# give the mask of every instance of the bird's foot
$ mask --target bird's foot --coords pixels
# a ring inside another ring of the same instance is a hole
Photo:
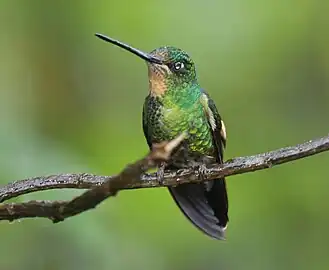
[[[203,163],[197,166],[199,178],[200,181],[204,181],[206,177],[207,172],[207,168],[205,164]]]
[[[158,168],[157,172],[156,173],[157,179],[160,185],[162,186],[164,182],[165,164],[166,165],[163,161]]]

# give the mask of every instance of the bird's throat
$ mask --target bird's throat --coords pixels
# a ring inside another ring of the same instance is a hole
[[[151,95],[154,96],[163,96],[165,92],[166,92],[168,87],[166,83],[166,81],[164,75],[157,72],[151,71],[149,71],[149,90]]]
[[[153,64],[148,66],[149,88],[150,96],[157,97],[168,103],[173,104],[179,105],[183,107],[189,107],[193,105],[200,95],[200,87],[196,81],[186,82],[177,80],[177,78],[172,78],[174,77],[171,70],[165,65],[155,65]]]

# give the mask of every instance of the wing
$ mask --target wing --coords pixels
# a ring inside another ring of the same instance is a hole
[[[204,110],[207,116],[209,125],[211,126],[212,131],[213,143],[215,147],[215,152],[218,163],[223,163],[223,152],[226,145],[226,129],[223,120],[222,120],[214,102],[204,90],[202,91],[201,101],[204,107]],[[228,220],[228,199],[227,195],[225,179],[223,178],[208,183],[210,188],[206,193],[206,197],[209,204],[210,205],[219,221],[219,225],[225,230]]]
[[[213,142],[215,147],[216,154],[217,160],[220,163],[224,162],[223,161],[223,152],[226,145],[226,129],[223,120],[222,120],[220,115],[213,100],[209,97],[208,93],[204,90],[202,90],[201,102],[204,108],[205,113],[207,116],[208,122],[211,127],[212,131]]]
[[[149,126],[148,119],[148,108],[150,100],[150,96],[147,96],[145,99],[143,109],[142,117],[142,121],[144,136],[146,140],[149,147],[150,149],[152,144],[151,142],[151,139],[149,135],[148,124]]]

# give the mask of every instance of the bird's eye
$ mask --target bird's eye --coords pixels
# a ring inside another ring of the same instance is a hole
[[[185,67],[184,64],[185,63],[180,62],[176,62],[174,65],[175,70],[177,71],[183,69]]]

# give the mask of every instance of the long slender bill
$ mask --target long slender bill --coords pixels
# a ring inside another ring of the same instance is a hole
[[[158,64],[163,64],[163,61],[160,59],[153,56],[149,54],[132,47],[124,43],[109,37],[102,34],[96,33],[95,36],[107,42],[111,43],[124,49],[132,53],[149,62],[155,63]]]

